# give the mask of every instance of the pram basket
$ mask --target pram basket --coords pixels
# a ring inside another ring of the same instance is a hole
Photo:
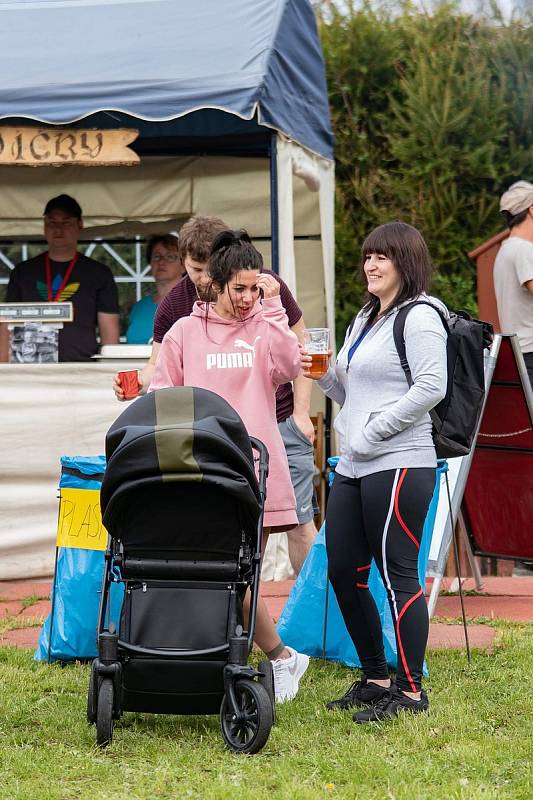
[[[102,518],[109,533],[98,625],[98,656],[92,665],[87,708],[88,721],[96,725],[97,742],[104,747],[112,741],[114,723],[126,711],[181,714],[219,714],[223,739],[231,750],[246,753],[258,752],[268,739],[274,718],[274,695],[271,662],[261,662],[257,671],[247,664],[253,641],[258,599],[262,527],[269,453],[259,440],[250,439],[239,416],[227,402],[214,393],[197,388],[183,387],[159,390],[138,399],[125,410],[109,430],[106,439],[107,467],[101,491]],[[109,619],[109,589],[114,580],[124,584],[124,601],[118,631]],[[243,599],[248,587],[251,593],[249,622],[245,630]],[[258,454],[258,478],[254,468],[254,452]]]

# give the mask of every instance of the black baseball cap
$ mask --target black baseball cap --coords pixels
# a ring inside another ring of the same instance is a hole
[[[82,214],[82,209],[76,200],[72,197],[66,194],[62,194],[50,199],[47,203],[44,210],[44,216],[54,211],[61,211],[70,216],[81,220]]]

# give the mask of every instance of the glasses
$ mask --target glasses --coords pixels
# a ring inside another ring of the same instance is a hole
[[[168,254],[164,255],[158,254],[154,254],[151,259],[151,262],[157,263],[163,261],[174,262],[178,261],[179,257],[177,254]]]

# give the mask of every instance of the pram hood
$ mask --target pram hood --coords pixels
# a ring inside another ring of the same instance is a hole
[[[261,511],[261,500],[253,463],[253,453],[248,434],[239,415],[223,398],[208,390],[191,387],[177,387],[157,390],[139,398],[124,411],[113,424],[106,435],[106,449],[107,465],[100,494],[103,523],[112,536],[120,524],[122,514],[133,496],[141,491],[161,490],[161,484],[200,483],[215,485],[220,488],[238,504],[243,525],[250,535],[254,535]],[[218,509],[212,508],[212,512],[215,516]]]

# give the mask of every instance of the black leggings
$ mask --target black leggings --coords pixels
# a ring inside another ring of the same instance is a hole
[[[399,688],[413,692],[420,690],[425,649],[427,642],[429,623],[426,603],[418,578],[417,562],[424,522],[435,486],[435,468],[406,468],[380,472],[358,479],[352,479],[336,474],[328,500],[326,519],[326,541],[330,579],[349,633],[359,656],[366,678],[384,679],[388,677],[379,613],[367,586],[372,558],[374,558],[386,588],[395,629],[398,658],[397,683]]]

